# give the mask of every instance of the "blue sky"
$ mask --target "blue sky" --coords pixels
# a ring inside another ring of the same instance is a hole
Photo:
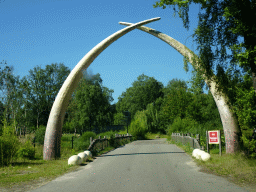
[[[172,8],[152,8],[156,0],[131,0],[127,1],[115,0],[100,0],[96,1],[80,0],[3,0],[0,3],[0,19],[1,23],[0,34],[0,60],[6,60],[8,64],[14,66],[14,74],[22,77],[28,75],[30,70],[37,66],[41,66],[42,68],[53,63],[62,63],[72,70],[76,65],[84,56],[88,52],[101,41],[117,31],[126,27],[117,23],[120,21],[134,23],[148,19],[157,17],[161,17],[161,20],[145,25],[162,32],[172,37],[188,47],[197,54],[196,43],[188,36],[192,35],[197,26],[198,22],[199,5],[193,4],[190,8],[189,16],[190,22],[190,28],[188,32],[184,27],[182,20],[177,13],[174,18]],[[190,81],[192,66],[187,74],[183,68],[183,57],[172,47],[155,37],[139,30],[135,29],[119,39],[112,44],[97,57],[88,69],[94,74],[100,73],[104,86],[114,90],[113,96],[114,100],[112,104],[117,102],[119,97],[127,88],[131,87],[133,82],[143,73],[149,77],[153,77],[164,84],[165,87],[169,81],[176,78],[186,81]],[[209,91],[204,90],[206,94]]]

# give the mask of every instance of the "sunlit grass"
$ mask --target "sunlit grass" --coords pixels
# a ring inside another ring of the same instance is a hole
[[[30,160],[19,158],[15,159],[9,166],[0,168],[0,188],[12,188],[18,185],[26,185],[31,184],[31,182],[35,183],[38,179],[44,178],[50,181],[51,180],[64,174],[78,169],[81,165],[71,165],[73,166],[68,165],[68,158],[73,155],[76,155],[81,152],[87,150],[87,147],[83,150],[78,150],[76,145],[79,143],[74,141],[77,140],[79,136],[74,137],[73,148],[72,147],[72,138],[73,134],[63,134],[62,138],[61,147],[61,157],[59,160],[55,160],[47,161],[43,160],[43,145],[36,144],[35,147],[36,152],[35,155],[35,160]],[[96,156],[103,154],[114,149],[115,148],[111,146],[109,146],[104,148],[104,150],[99,150],[92,153],[93,157],[91,158],[89,157],[83,165],[85,165],[93,161]],[[26,139],[33,138],[34,134],[27,134],[25,138],[20,138],[20,142],[24,143]],[[103,139],[103,136],[107,136],[113,132],[100,133],[102,134],[97,135],[97,139],[100,135]],[[119,145],[123,145],[129,142],[124,140],[119,143]],[[115,132],[121,134],[126,134],[126,131]],[[88,146],[89,148],[89,141]]]
[[[210,173],[228,178],[232,182],[242,187],[245,186],[250,186],[256,190],[256,159],[249,159],[245,156],[243,152],[239,152],[235,154],[226,154],[225,150],[222,150],[222,156],[219,155],[219,149],[211,149],[210,151],[211,159],[205,162],[192,157],[193,148],[188,145],[184,145],[179,142],[177,143],[173,140],[172,140],[170,136],[164,135],[160,135],[161,138],[167,138],[168,143],[174,144],[191,156],[194,161],[200,167],[202,172]],[[156,134],[152,134],[147,138],[154,138]]]

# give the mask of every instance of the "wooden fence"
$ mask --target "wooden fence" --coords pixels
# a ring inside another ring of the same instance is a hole
[[[200,134],[196,134],[196,139],[192,137],[193,135],[194,134],[186,133],[188,134],[178,133],[172,133],[172,135],[171,136],[174,141],[177,142],[179,141],[180,142],[184,145],[186,145],[188,142],[190,145],[190,147],[199,149],[204,150],[204,146],[200,146]],[[191,138],[190,136],[191,134]]]
[[[90,145],[87,150],[92,151],[100,148],[100,150],[102,150],[106,147],[108,147],[110,139],[107,139],[105,135],[104,138],[101,138],[101,136],[99,136],[99,139],[94,139],[93,141],[91,136],[90,139]],[[115,136],[114,140],[115,144],[119,144],[122,139],[126,140],[126,141],[131,139],[132,135],[129,135],[127,132],[127,135],[123,135],[115,134]]]

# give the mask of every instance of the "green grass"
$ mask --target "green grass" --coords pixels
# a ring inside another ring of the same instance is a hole
[[[161,138],[167,138],[168,144],[174,144],[186,152],[187,155],[191,156],[195,163],[200,167],[202,172],[213,174],[218,176],[222,176],[241,187],[249,187],[249,191],[256,191],[256,159],[248,159],[243,152],[239,152],[235,154],[226,154],[225,150],[222,149],[222,156],[219,155],[219,149],[211,149],[210,151],[211,159],[205,162],[192,157],[192,153],[194,149],[189,146],[189,144],[184,146],[182,143],[177,143],[173,140],[172,140],[170,136],[166,135],[160,135]],[[156,133],[147,137],[152,139],[155,138]]]
[[[36,145],[36,160],[31,160],[17,159],[9,166],[0,168],[0,191],[11,189],[23,189],[24,191],[31,190],[31,186],[39,187],[38,183],[46,183],[66,173],[74,171],[81,167],[80,165],[70,166],[67,163],[70,156],[80,153],[85,150],[78,150],[76,145],[78,145],[77,138],[74,139],[74,150],[71,149],[71,139],[72,135],[62,135],[61,152],[61,159],[57,160],[47,161],[43,161],[43,146]],[[156,135],[162,138],[166,138],[169,144],[174,144],[178,147],[186,152],[201,169],[202,172],[210,173],[228,178],[232,182],[240,186],[251,186],[256,183],[256,159],[247,159],[243,153],[239,153],[232,155],[227,154],[223,151],[221,158],[218,153],[218,149],[210,149],[211,159],[205,162],[195,159],[192,155],[193,149],[188,146],[190,145],[184,146],[180,143],[176,143],[167,135],[147,133],[145,137],[148,139],[156,139]],[[95,157],[114,149],[114,147],[110,146],[103,150],[93,153],[93,157],[88,159],[83,165],[86,165],[94,160]],[[100,134],[102,137],[109,134],[109,132]],[[126,134],[126,131],[121,131],[117,134]],[[128,141],[123,141],[120,145],[124,145]],[[22,138],[23,142],[27,139],[26,138]]]
[[[88,146],[82,150],[77,149],[77,145],[79,144],[78,139],[79,135],[74,139],[73,150],[71,140],[73,134],[67,135],[63,134],[62,138],[61,147],[61,157],[59,160],[55,160],[47,161],[43,160],[43,145],[36,145],[35,147],[36,151],[35,156],[35,160],[29,160],[20,158],[14,159],[10,165],[6,167],[0,167],[0,191],[4,190],[13,189],[29,189],[31,190],[30,186],[38,186],[38,182],[39,183],[43,181],[48,182],[66,173],[74,171],[78,169],[82,165],[68,165],[68,158],[73,155],[76,155],[81,152],[86,150],[89,146],[89,142],[87,142]],[[92,152],[92,158],[89,157],[83,165],[85,165],[93,161],[95,157],[116,148],[109,146],[104,148],[104,150],[99,150],[95,152]],[[23,144],[29,137],[33,139],[34,134],[27,134],[25,138],[21,138],[20,140]],[[119,145],[123,145],[129,141],[122,140]],[[112,132],[108,132],[99,135],[104,135],[108,138],[110,137],[106,136]],[[122,134],[126,134],[126,131],[115,132],[115,133]]]

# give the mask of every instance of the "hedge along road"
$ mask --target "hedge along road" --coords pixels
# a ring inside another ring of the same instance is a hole
[[[206,191],[237,192],[245,192],[246,190],[230,182],[226,179],[222,177],[202,172],[199,172],[200,168],[194,163],[192,158],[175,145],[167,143],[166,138],[161,139],[149,140],[139,140],[132,142],[98,157],[92,162],[85,166],[83,166],[74,172],[71,172],[59,177],[43,186],[32,191],[32,192],[81,191],[103,191],[108,192],[119,191],[126,192],[124,191],[153,192],[159,191],[178,192],[202,192]]]

